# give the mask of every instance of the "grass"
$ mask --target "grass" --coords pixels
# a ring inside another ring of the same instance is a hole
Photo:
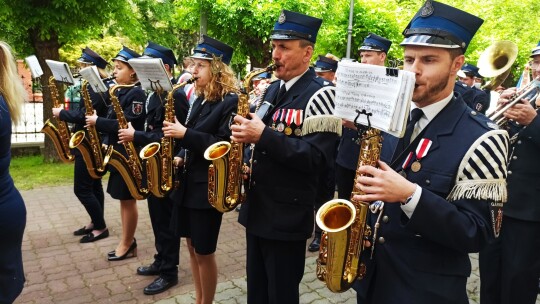
[[[45,163],[43,160],[43,156],[38,155],[36,156],[25,156],[12,158],[10,168],[10,173],[15,183],[16,187],[20,190],[27,190],[49,186],[55,186],[73,183],[73,163]]]

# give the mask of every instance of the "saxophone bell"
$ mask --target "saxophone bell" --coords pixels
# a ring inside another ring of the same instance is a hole
[[[213,144],[204,151],[204,158],[212,162],[208,169],[208,196],[210,204],[219,211],[223,213],[236,209],[237,201],[226,196],[229,176],[227,172],[229,165],[229,152],[232,146],[230,142],[225,141],[221,141]]]

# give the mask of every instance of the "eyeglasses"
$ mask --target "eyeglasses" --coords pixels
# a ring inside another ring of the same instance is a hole
[[[536,61],[534,61],[530,62],[530,64],[531,68],[536,69],[540,64],[540,62]]]

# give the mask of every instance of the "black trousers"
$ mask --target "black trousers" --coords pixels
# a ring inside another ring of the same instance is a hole
[[[170,224],[174,202],[167,196],[163,198],[157,198],[151,195],[147,198],[150,217],[155,239],[155,247],[157,252],[154,256],[154,263],[160,268],[160,276],[166,279],[170,280],[178,278],[179,252],[180,248],[180,238],[176,237],[174,231],[170,226]]]
[[[480,304],[511,304],[515,303],[526,304],[534,304],[537,298],[538,286],[538,281],[540,274],[540,222],[532,222],[519,220],[504,216],[500,235],[496,242],[490,245],[480,252],[479,259],[481,285],[480,292]]]
[[[265,239],[246,232],[247,246],[247,276],[248,304],[295,304],[299,303],[299,285],[302,279],[304,272],[306,241],[285,241]]]
[[[354,178],[356,173],[355,170],[351,170],[337,164],[335,165],[336,177],[336,183],[338,191],[338,198],[343,199],[349,200],[351,195],[354,183]]]
[[[90,217],[95,229],[100,230],[106,228],[106,225],[104,217],[104,193],[101,178],[97,179],[94,179],[89,175],[87,167],[82,156],[78,150],[73,150],[75,155],[74,168],[74,193],[85,208]]]

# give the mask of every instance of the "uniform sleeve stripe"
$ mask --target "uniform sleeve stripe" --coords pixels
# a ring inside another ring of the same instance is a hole
[[[307,113],[305,113],[305,118],[315,115],[332,115],[335,107],[334,101],[335,95],[335,87],[331,86],[327,86],[322,88],[313,95],[309,101],[307,107]]]

